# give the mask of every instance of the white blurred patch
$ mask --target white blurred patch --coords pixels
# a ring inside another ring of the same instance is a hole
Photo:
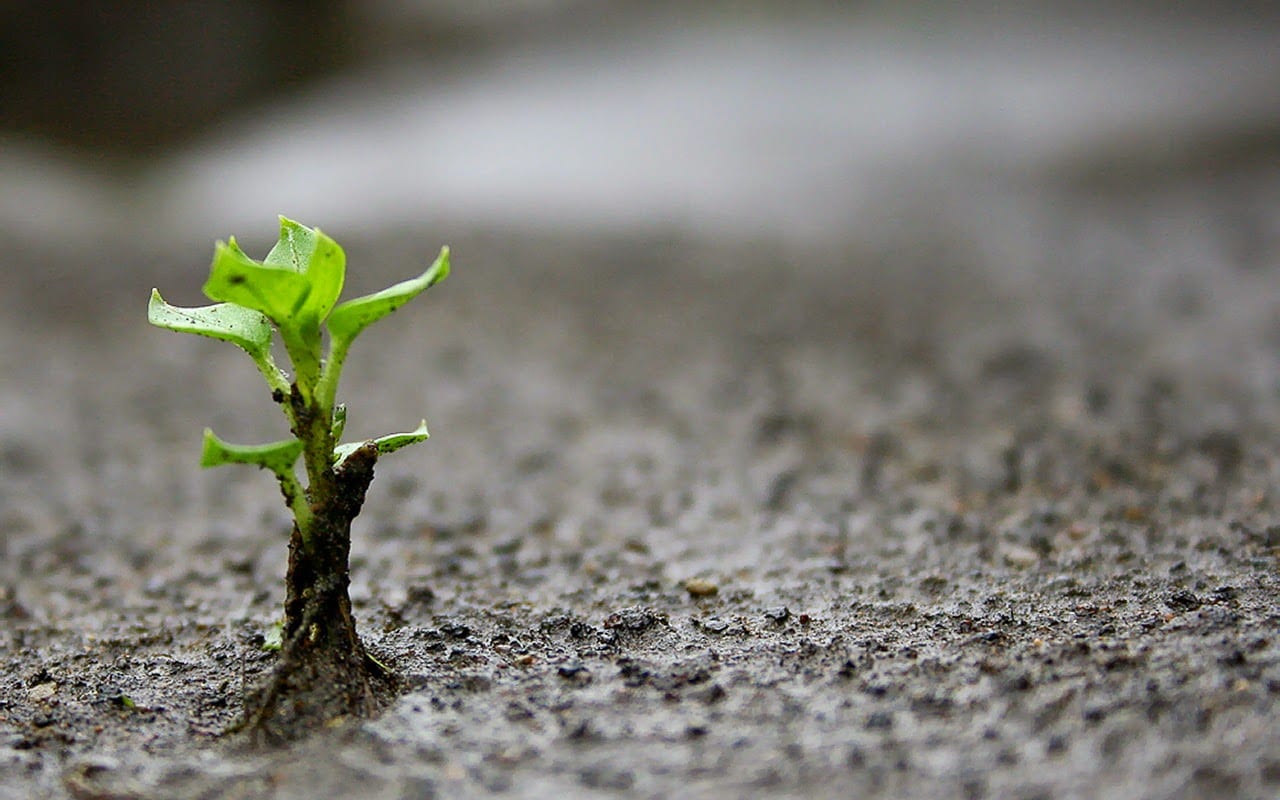
[[[932,32],[838,22],[823,26],[779,23],[620,32],[617,39],[561,40],[506,53],[491,63],[441,76],[408,64],[345,77],[156,164],[131,199],[137,219],[162,219],[164,229],[197,237],[258,229],[279,212],[337,229],[430,223],[588,230],[673,226],[709,235],[871,237],[902,208],[931,203],[930,195],[958,180],[963,190],[1100,153],[1144,152],[1280,116],[1275,77],[1280,74],[1280,50],[1266,31],[1052,28],[942,27]],[[119,217],[127,212],[54,169],[52,181],[9,180],[0,196],[0,226],[33,225],[43,236],[56,206]]]

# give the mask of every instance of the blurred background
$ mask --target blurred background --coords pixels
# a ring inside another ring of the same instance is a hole
[[[1008,225],[1044,187],[1106,192],[1272,164],[1280,153],[1280,16],[1273,2],[957,2],[942,0],[789,3],[542,0],[196,0],[104,3],[0,1],[0,243],[32,252],[70,252],[104,238],[123,248],[162,249],[200,245],[234,232],[257,248],[271,242],[277,212],[344,234],[389,228],[663,235],[789,243],[894,241],[940,225],[997,243],[1016,239]]]

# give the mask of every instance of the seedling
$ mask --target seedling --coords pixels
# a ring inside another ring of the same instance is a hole
[[[353,341],[361,332],[449,275],[448,247],[423,274],[373,294],[338,303],[345,279],[345,254],[325,233],[281,217],[279,240],[261,263],[244,254],[234,239],[216,244],[210,276],[202,290],[216,305],[193,308],[172,307],[153,289],[148,310],[149,322],[160,327],[230,342],[250,355],[288,421],[291,438],[266,444],[242,445],[228,443],[205,429],[201,465],[250,464],[273,472],[293,517],[279,658],[271,681],[246,700],[245,725],[269,738],[291,738],[315,721],[368,712],[376,706],[376,686],[386,669],[366,653],[357,635],[348,593],[350,526],[362,507],[378,457],[429,438],[424,422],[412,431],[356,442],[340,443],[347,412],[336,400],[339,378]],[[291,368],[288,373],[273,360],[272,344],[278,334]],[[301,483],[296,466],[300,458],[307,485]]]

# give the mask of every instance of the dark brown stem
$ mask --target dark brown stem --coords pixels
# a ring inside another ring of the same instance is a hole
[[[387,678],[368,655],[358,637],[349,596],[350,525],[363,504],[378,453],[371,444],[353,452],[337,470],[330,470],[333,491],[322,497],[313,496],[311,531],[306,539],[295,524],[290,540],[282,647],[277,665],[268,684],[248,698],[244,726],[257,739],[273,742],[294,739],[327,722],[346,716],[366,716],[377,709],[377,690]]]

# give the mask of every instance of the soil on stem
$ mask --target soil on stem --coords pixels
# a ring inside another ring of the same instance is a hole
[[[244,718],[235,730],[258,742],[269,744],[296,740],[322,726],[345,718],[369,716],[380,708],[382,699],[395,691],[395,677],[366,652],[357,634],[349,594],[350,525],[361,510],[378,455],[376,448],[370,445],[358,449],[332,472],[334,490],[314,508],[309,543],[295,524],[290,540],[284,622],[280,657],[268,681],[246,696]]]

